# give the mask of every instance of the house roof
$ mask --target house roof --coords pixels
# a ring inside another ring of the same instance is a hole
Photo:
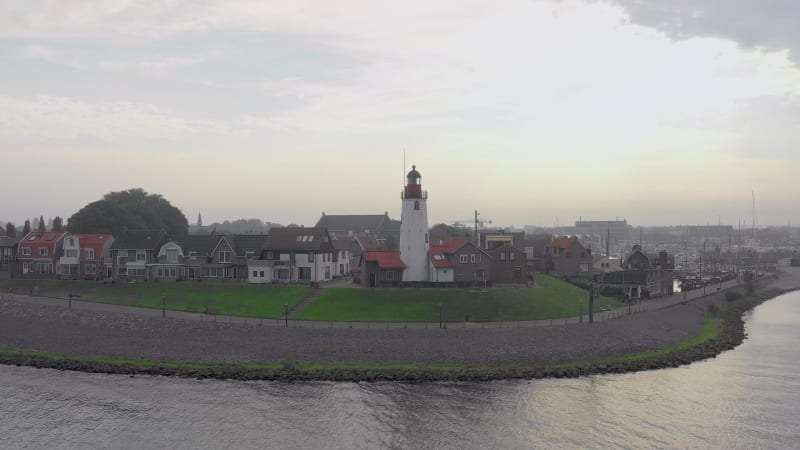
[[[23,238],[19,237],[0,237],[0,247],[12,247],[18,243]]]
[[[376,262],[379,268],[386,269],[403,269],[407,266],[402,261],[400,257],[400,252],[397,250],[374,250],[372,251],[366,251],[363,256],[366,262]]]
[[[267,234],[233,234],[233,245],[237,255],[246,255],[247,252],[253,252],[254,255],[260,255],[265,246],[266,240],[268,236]]]
[[[127,230],[117,237],[112,245],[112,249],[150,249],[154,250],[160,246],[162,242],[166,237],[166,233],[161,230]]]
[[[92,248],[95,250],[95,258],[101,258],[103,250],[106,244],[114,239],[110,234],[76,234],[71,236],[77,238],[81,249]],[[80,252],[80,259],[85,259],[85,252]]]
[[[180,245],[184,253],[188,255],[190,252],[194,252],[200,255],[209,255],[218,242],[222,237],[222,235],[189,235],[175,240],[175,242]]]
[[[317,227],[287,227],[283,228],[272,228],[265,241],[264,250],[320,250],[326,245],[331,245],[328,233],[325,228]]]
[[[349,231],[360,232],[369,231],[373,233],[383,229],[391,221],[388,217],[388,213],[373,215],[331,215],[323,213],[315,227],[322,227],[326,228],[330,231]]]
[[[66,233],[66,231],[54,231],[46,232],[32,231],[19,242],[21,247],[31,246],[35,245],[40,247],[43,243],[49,245],[60,240]]]
[[[562,248],[566,249],[572,246],[577,239],[573,237],[560,237],[553,239],[552,244],[551,242],[552,247],[558,248]]]

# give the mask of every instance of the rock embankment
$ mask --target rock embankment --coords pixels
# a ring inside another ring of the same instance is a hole
[[[389,380],[411,382],[442,380],[488,380],[514,378],[574,377],[594,374],[631,372],[677,366],[712,357],[741,343],[745,336],[742,314],[760,302],[797,288],[784,280],[759,295],[727,302],[721,293],[697,301],[590,325],[532,328],[433,330],[295,329],[134,317],[128,315],[81,311],[9,301],[0,301],[0,347],[13,350],[0,353],[0,363],[79,371],[134,375],[157,375],[224,379],[302,381],[306,380],[369,381]],[[659,356],[613,360],[618,357],[670,348],[700,334],[710,304],[718,305],[722,328],[718,337],[693,347]],[[304,370],[302,364],[339,364],[339,368]],[[372,365],[413,365],[414,369],[368,368]],[[256,368],[262,362],[282,364]],[[141,360],[159,361],[152,364],[141,364]],[[115,359],[137,360],[135,364]],[[435,365],[450,365],[446,370]]]

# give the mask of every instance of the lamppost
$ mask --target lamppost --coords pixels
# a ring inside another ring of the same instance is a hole
[[[442,326],[442,321],[443,323],[442,315],[443,307],[442,303],[439,303],[439,327],[441,330]]]
[[[288,302],[286,302],[284,306],[285,308],[285,327],[288,327]]]
[[[579,297],[579,304],[580,310],[579,323],[583,323],[583,307],[582,309],[583,298],[581,297]]]

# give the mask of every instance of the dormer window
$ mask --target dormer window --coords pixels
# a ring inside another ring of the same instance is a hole
[[[23,247],[22,252],[23,255],[26,256],[30,256],[31,254],[31,248],[29,247]]]
[[[39,256],[48,256],[49,254],[49,248],[45,247],[39,247]]]
[[[229,251],[220,251],[220,262],[223,263],[229,263],[231,260]]]

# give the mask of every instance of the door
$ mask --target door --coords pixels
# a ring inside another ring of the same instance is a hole
[[[374,273],[370,273],[370,277],[369,286],[372,287],[376,287],[376,274]]]

